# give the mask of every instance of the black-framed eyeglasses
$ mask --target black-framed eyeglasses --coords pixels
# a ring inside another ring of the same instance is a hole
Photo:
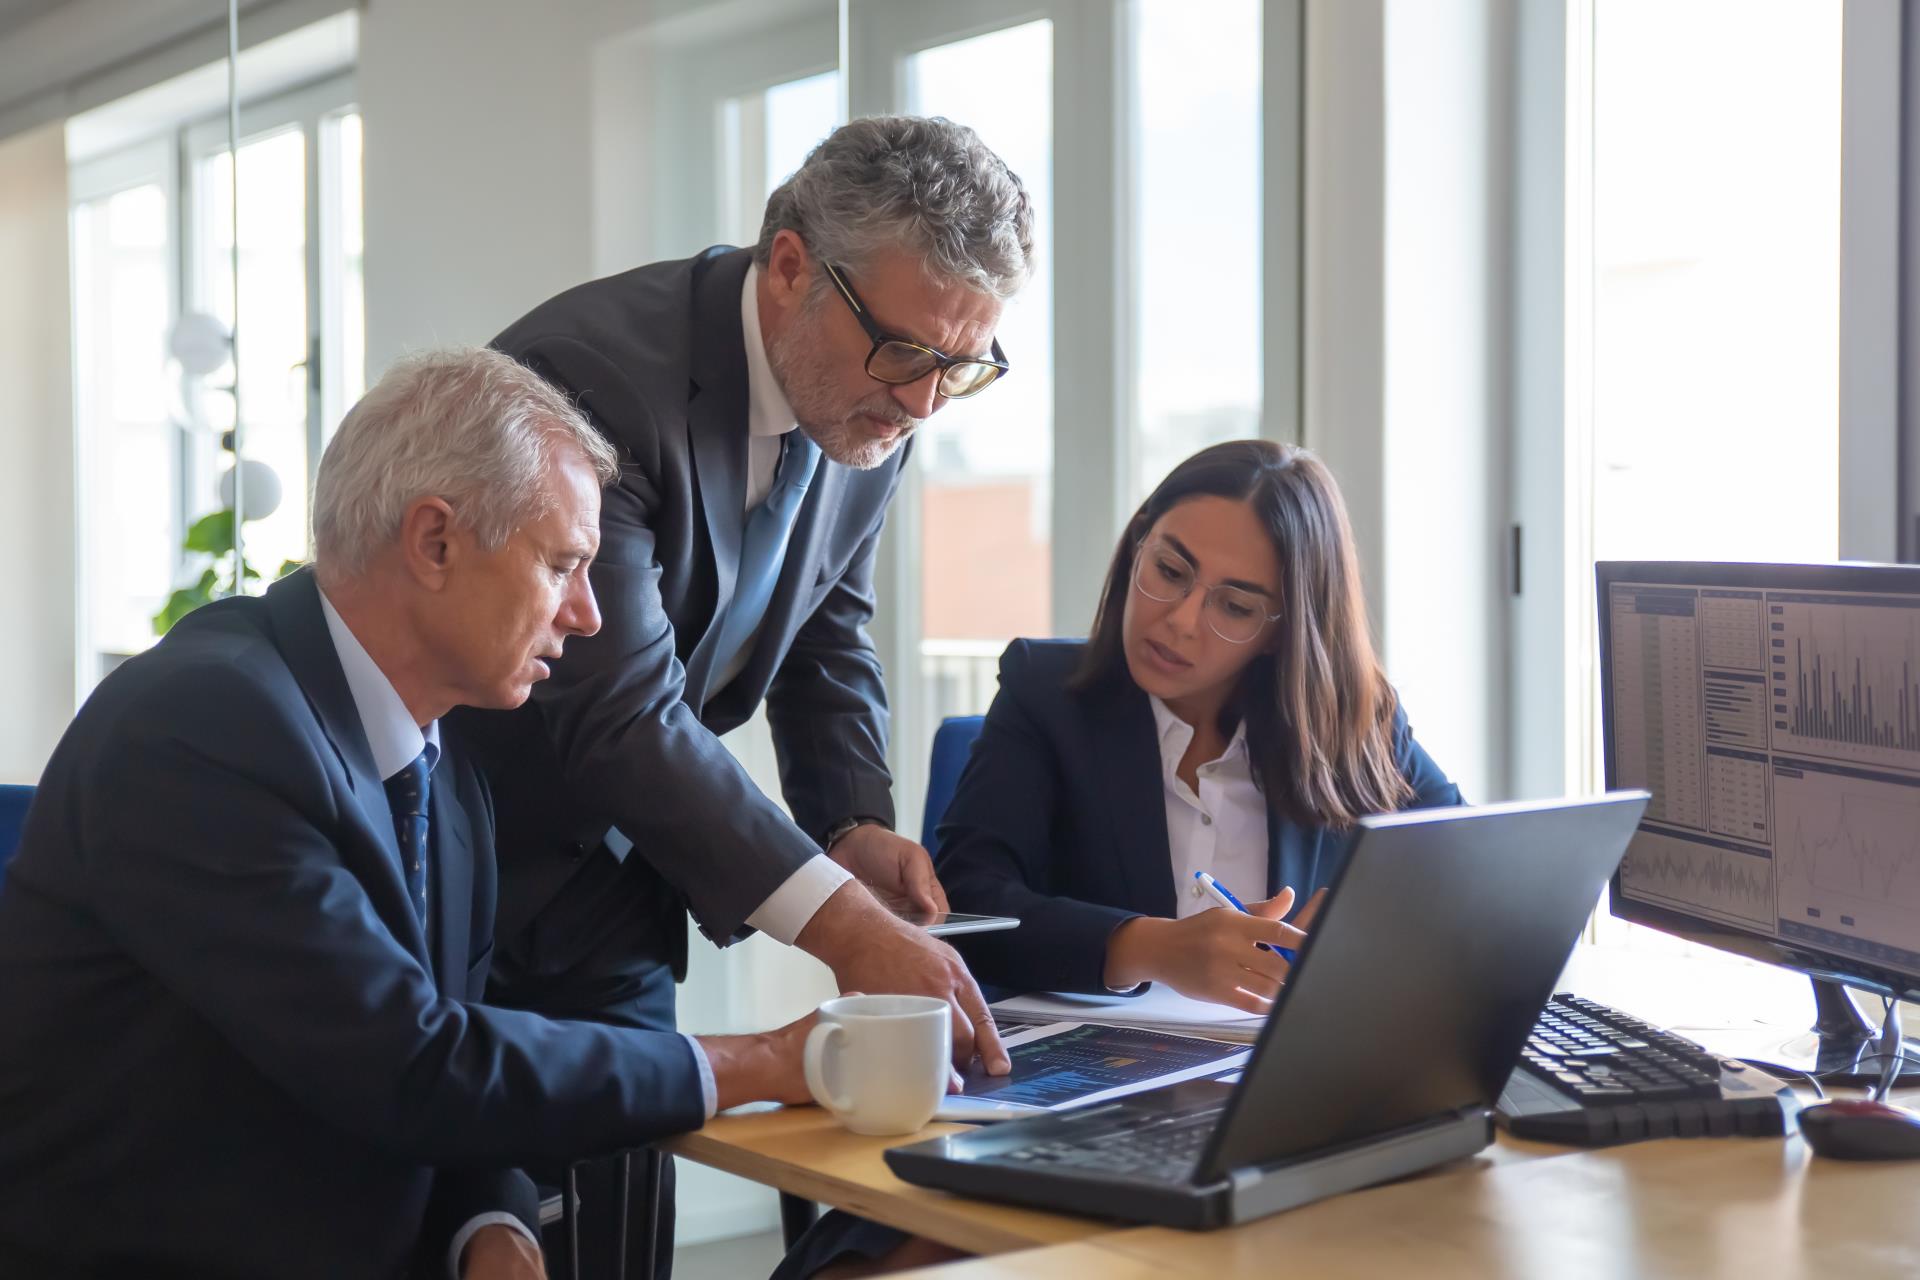
[[[1267,597],[1226,584],[1200,584],[1194,566],[1178,551],[1159,538],[1142,540],[1137,549],[1132,584],[1145,598],[1161,603],[1183,602],[1197,588],[1204,592],[1202,614],[1211,630],[1223,640],[1235,644],[1251,643],[1269,623],[1279,620],[1281,613],[1267,614]]]
[[[821,262],[828,275],[872,343],[864,371],[875,380],[892,385],[905,385],[919,381],[938,368],[941,372],[937,389],[942,396],[955,399],[976,395],[1011,369],[996,337],[991,343],[991,358],[951,356],[925,344],[884,332],[872,319],[865,305],[833,264]]]

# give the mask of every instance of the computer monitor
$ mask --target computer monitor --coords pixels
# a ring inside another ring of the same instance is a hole
[[[1806,973],[1815,980],[1815,1031],[1756,1055],[1801,1071],[1878,1076],[1885,1056],[1865,1051],[1871,1031],[1840,985],[1900,998],[1920,998],[1920,566],[1601,561],[1597,581],[1606,786],[1648,788],[1654,797],[1611,884],[1611,913],[1620,918]]]

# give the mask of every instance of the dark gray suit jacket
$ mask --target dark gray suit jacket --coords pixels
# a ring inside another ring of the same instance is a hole
[[[695,1057],[678,1035],[543,1020],[478,1004],[493,950],[492,823],[483,781],[449,735],[432,779],[430,933],[422,933],[404,888],[390,809],[308,573],[277,582],[263,599],[226,600],[191,614],[151,651],[124,664],[87,699],[50,760],[0,896],[0,1275],[394,1276],[413,1265],[442,1278],[451,1233],[478,1211],[509,1209],[532,1225],[538,1211],[531,1183],[506,1166],[559,1160],[699,1126],[704,1112]]]
[[[865,473],[822,460],[800,512],[751,660],[725,690],[715,690],[717,625],[734,593],[744,521],[748,441],[747,371],[740,311],[749,252],[714,248],[693,259],[652,265],[563,292],[513,325],[493,343],[571,394],[620,451],[623,474],[604,500],[601,550],[590,574],[604,620],[596,637],[574,639],[527,706],[514,713],[466,713],[462,728],[483,745],[499,811],[503,946],[536,977],[685,964],[685,907],[721,943],[809,856],[828,827],[855,814],[892,820],[885,685],[866,626],[873,613],[873,563],[883,521],[907,451]],[[765,698],[792,822],[757,788],[716,737],[744,722]],[[626,833],[651,871],[611,880],[590,870],[609,826]],[[652,899],[640,905],[598,901],[609,896]]]

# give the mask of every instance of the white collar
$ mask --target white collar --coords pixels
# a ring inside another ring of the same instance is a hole
[[[1194,728],[1176,715],[1156,696],[1148,695],[1156,724],[1157,736],[1163,758],[1170,769],[1176,767],[1194,736]],[[1237,726],[1234,735],[1217,759],[1224,761],[1246,752],[1246,726],[1244,716]]]
[[[743,333],[748,375],[748,418],[750,437],[778,437],[794,429],[797,424],[793,411],[771,367],[760,325],[757,301],[758,266],[750,265],[744,282],[741,307]]]
[[[395,776],[426,749],[429,773],[436,763],[441,749],[437,720],[422,728],[416,724],[394,687],[331,604],[324,591],[318,592],[325,621],[370,747],[375,769],[383,781]]]

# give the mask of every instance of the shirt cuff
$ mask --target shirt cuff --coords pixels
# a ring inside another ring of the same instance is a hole
[[[709,1059],[703,1047],[693,1035],[681,1032],[692,1051],[701,1084],[705,1119],[712,1119],[717,1111],[717,1088]]]
[[[852,877],[849,872],[824,854],[816,854],[799,868],[747,918],[747,924],[787,945],[793,945],[798,936],[828,898]]]
[[[506,1225],[512,1227],[530,1241],[537,1250],[540,1246],[539,1240],[517,1216],[504,1211],[481,1213],[468,1221],[454,1236],[448,1254],[449,1275],[455,1280],[461,1280],[461,1261],[464,1250],[470,1240],[481,1228],[491,1225]]]

